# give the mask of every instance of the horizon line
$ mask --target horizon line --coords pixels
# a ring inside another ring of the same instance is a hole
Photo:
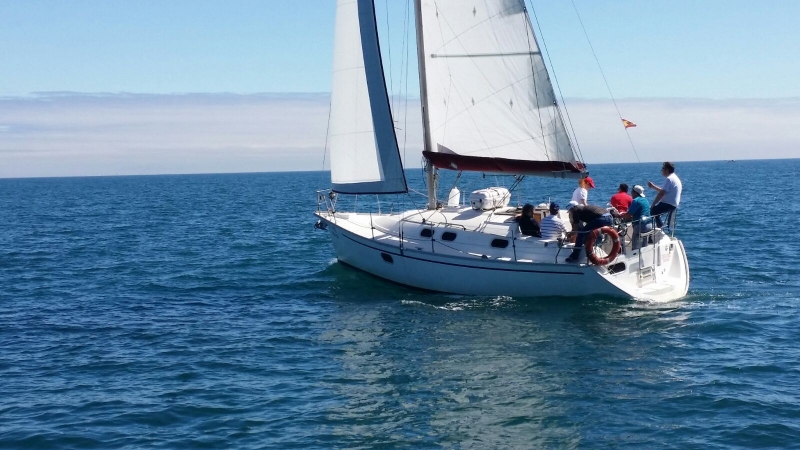
[[[91,92],[81,91],[57,90],[55,91],[35,91],[21,94],[5,93],[0,92],[0,101],[5,100],[33,99],[45,97],[59,97],[63,98],[74,97],[159,97],[220,96],[245,97],[251,96],[258,97],[327,97],[331,96],[331,91],[276,91],[242,92],[225,91],[207,92],[190,91],[180,92],[144,92],[122,91],[97,91]],[[800,96],[735,97],[657,96],[645,97],[637,96],[635,97],[620,97],[616,100],[699,100],[722,101],[771,100],[800,100]],[[565,99],[591,101],[612,101],[607,97],[573,97],[565,96]],[[420,95],[389,95],[394,98],[406,98],[410,100],[420,100]]]
[[[32,177],[0,177],[0,181],[7,180],[50,179],[85,178],[103,178],[126,177],[152,177],[175,176],[197,176],[220,175],[245,175],[266,174],[289,173],[319,173],[330,172],[330,168],[326,170],[294,170],[272,171],[242,172],[198,172],[176,173],[130,174],[79,175],[38,176]],[[671,161],[678,164],[687,163],[728,162],[788,161],[800,160],[800,156],[796,158],[757,158],[735,159],[691,160],[677,160]],[[658,164],[664,161],[645,161],[643,162],[619,162],[597,163],[587,164],[587,166],[596,165],[600,166],[611,165],[637,165]],[[422,167],[404,167],[404,170],[417,170]]]

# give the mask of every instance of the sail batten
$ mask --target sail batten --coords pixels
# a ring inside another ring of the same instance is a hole
[[[429,139],[424,154],[437,168],[506,172],[539,174],[553,171],[577,173],[583,170],[583,164],[577,160],[561,116],[543,58],[522,0],[485,0],[476,5],[460,0],[420,0],[421,17],[424,33],[425,63],[424,76],[427,82],[427,96]],[[445,156],[434,156],[443,149]]]
[[[337,192],[350,194],[383,193],[399,193],[408,192],[394,128],[381,58],[373,0],[339,0],[337,6],[334,51],[334,63],[331,102],[331,120],[329,131],[332,189]]]
[[[430,57],[433,58],[467,58],[490,57],[519,56],[523,56],[540,55],[541,53],[537,51],[529,51],[527,52],[518,52],[496,53],[486,53],[464,54],[431,54]]]

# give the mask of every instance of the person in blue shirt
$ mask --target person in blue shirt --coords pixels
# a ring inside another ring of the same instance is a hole
[[[651,212],[651,208],[649,203],[645,197],[644,188],[639,185],[635,185],[632,190],[632,194],[633,200],[627,212],[621,216],[623,220],[632,222],[633,234],[632,241],[633,245],[633,249],[637,249],[644,244],[639,237],[641,233],[652,231],[652,218],[650,216]]]

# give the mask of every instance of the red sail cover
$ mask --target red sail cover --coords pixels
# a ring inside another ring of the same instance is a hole
[[[435,167],[442,169],[496,173],[525,174],[535,174],[540,175],[555,172],[560,174],[553,176],[561,176],[569,173],[579,175],[584,171],[585,165],[578,161],[571,162],[518,160],[501,158],[464,156],[450,153],[424,151],[423,155],[433,163]]]

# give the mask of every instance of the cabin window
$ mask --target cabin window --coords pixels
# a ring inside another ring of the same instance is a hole
[[[509,243],[507,239],[495,239],[491,241],[491,246],[495,248],[505,248],[509,245],[507,244]]]
[[[393,260],[392,256],[386,253],[381,253],[381,256],[384,261],[393,264]]]
[[[456,233],[452,232],[444,232],[442,235],[442,240],[447,241],[453,241],[456,239],[457,235]]]
[[[434,230],[430,228],[424,228],[426,229],[422,229],[420,234],[422,237],[429,238],[433,237],[434,233]]]

